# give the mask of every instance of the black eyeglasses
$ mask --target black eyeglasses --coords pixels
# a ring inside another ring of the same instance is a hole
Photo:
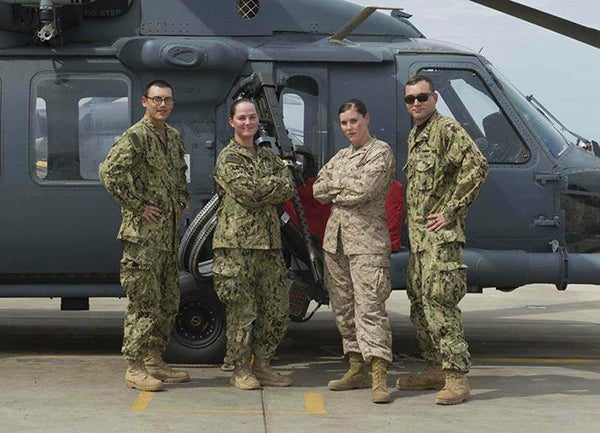
[[[166,105],[170,105],[174,103],[174,98],[170,97],[162,97],[158,96],[150,97],[146,96],[147,99],[151,100],[154,104],[159,105],[160,105],[164,102]]]
[[[433,93],[420,93],[415,96],[416,95],[408,95],[404,97],[404,99],[405,103],[410,105],[414,104],[415,100],[417,100],[420,102],[426,102],[432,94]]]

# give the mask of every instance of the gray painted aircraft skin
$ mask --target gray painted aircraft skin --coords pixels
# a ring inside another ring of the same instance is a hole
[[[409,15],[397,10],[368,16],[355,28],[332,37],[363,9],[359,6],[339,0],[169,0],[109,0],[72,5],[70,0],[0,0],[0,297],[62,297],[64,308],[85,308],[89,297],[124,295],[117,278],[122,245],[115,239],[121,212],[99,182],[97,168],[117,136],[143,115],[140,99],[146,83],[159,77],[174,85],[176,105],[169,122],[182,133],[189,155],[189,187],[193,197],[193,209],[182,224],[184,230],[214,194],[212,171],[217,154],[227,143],[231,134],[227,121],[227,108],[243,81],[254,73],[277,87],[279,110],[297,151],[312,154],[318,168],[348,143],[338,127],[337,106],[353,96],[365,101],[371,114],[370,132],[391,145],[397,157],[397,178],[404,183],[402,168],[407,158],[406,141],[412,122],[403,105],[404,83],[416,72],[433,78],[440,96],[439,111],[457,119],[469,132],[490,163],[490,175],[469,212],[465,256],[470,292],[489,287],[510,290],[529,283],[553,283],[561,290],[571,283],[600,284],[600,162],[598,144],[568,131],[533,98],[525,98],[481,55],[450,43],[429,40],[409,22]],[[182,303],[169,355],[172,360],[190,362],[219,362],[224,344],[224,311],[212,292],[210,273],[195,277],[182,273]],[[552,29],[600,47],[597,31],[558,21]],[[393,253],[393,289],[404,289],[408,248]]]

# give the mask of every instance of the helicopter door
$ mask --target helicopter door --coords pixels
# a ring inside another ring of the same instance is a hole
[[[327,143],[327,136],[323,132],[327,123],[327,113],[319,109],[320,103],[326,96],[325,91],[319,84],[325,72],[324,68],[306,67],[298,67],[293,71],[284,66],[278,69],[278,75],[288,77],[282,89],[280,100],[284,123],[295,150],[301,154],[306,155],[304,177],[315,177],[318,169],[323,163],[324,153]]]
[[[536,172],[551,171],[551,162],[529,139],[526,143],[527,132],[517,115],[491,79],[484,80],[484,73],[473,69],[427,68],[418,72],[432,78],[439,96],[436,109],[442,114],[456,119],[467,131],[490,163],[490,173],[476,201],[469,212],[469,220],[479,222],[467,225],[467,237],[469,246],[474,248],[519,249],[525,240],[533,250],[547,251],[551,240],[561,238],[558,226],[549,225],[532,230],[535,220],[541,217],[552,219],[555,203],[553,191],[539,186],[534,180]]]
[[[2,123],[4,136],[12,139],[3,141],[10,168],[0,185],[3,208],[0,218],[0,238],[3,244],[3,250],[10,251],[10,261],[0,260],[0,274],[21,274],[29,278],[44,274],[46,283],[52,278],[65,282],[103,282],[116,280],[120,244],[115,239],[119,221],[119,210],[100,184],[98,176],[98,165],[105,157],[116,138],[131,124],[130,94],[131,86],[128,76],[114,71],[120,68],[119,63],[98,61],[92,71],[85,61],[63,61],[61,70],[56,72],[56,65],[52,60],[28,62],[20,59],[12,61],[10,79],[10,91],[3,94],[5,105],[13,107]]]

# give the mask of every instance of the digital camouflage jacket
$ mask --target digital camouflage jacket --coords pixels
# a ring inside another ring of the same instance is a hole
[[[487,175],[489,168],[487,161],[467,132],[454,120],[443,116],[435,112],[419,135],[415,137],[417,126],[412,128],[408,138],[408,158],[404,169],[407,179],[407,188],[406,193],[409,236],[411,250],[420,251],[432,245],[438,245],[450,242],[465,242],[465,221],[468,206],[474,201]],[[451,221],[448,226],[436,233],[426,229],[426,216],[433,213],[441,213]]]
[[[213,172],[217,187],[217,192],[220,198],[220,203],[217,212],[217,224],[213,239],[213,248],[270,249],[278,249],[282,248],[277,206],[291,198],[294,186],[289,176],[288,171],[282,160],[265,147],[258,147],[256,157],[231,138],[230,143],[220,152]]]
[[[176,129],[165,124],[167,143],[163,142],[152,123],[145,117],[126,130],[114,144],[104,162],[100,164],[99,176],[106,189],[122,208],[122,221],[117,239],[137,243],[167,251],[176,251],[178,238],[177,230],[182,211],[189,199],[186,181],[186,164],[184,158],[185,151],[182,137]],[[146,204],[156,206],[163,212],[159,224],[150,224],[144,221],[141,216]]]

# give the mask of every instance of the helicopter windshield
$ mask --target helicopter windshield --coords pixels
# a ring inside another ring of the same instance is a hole
[[[489,71],[496,79],[498,83],[502,88],[506,96],[521,115],[522,119],[551,152],[554,157],[559,157],[564,150],[571,144],[564,135],[560,133],[547,116],[543,114],[533,105],[529,102],[527,98],[523,95],[494,67],[488,64],[487,66]]]
[[[436,108],[442,114],[455,119],[464,127],[489,162],[495,164],[517,164],[524,163],[530,158],[530,153],[522,139],[508,119],[505,113],[479,75],[475,71],[466,69],[447,69],[430,68],[419,71],[433,81],[438,97]]]

